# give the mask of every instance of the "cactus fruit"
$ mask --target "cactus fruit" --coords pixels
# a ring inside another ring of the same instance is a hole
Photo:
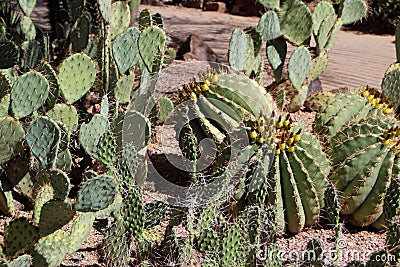
[[[149,73],[156,73],[160,71],[162,65],[163,57],[164,52],[166,44],[166,33],[160,28],[156,26],[152,26],[145,29],[141,32],[139,36],[138,43],[139,53]]]
[[[0,140],[0,164],[2,164],[9,160],[17,154],[23,150],[22,142],[25,137],[25,133],[23,128],[19,121],[15,120],[10,117],[0,117],[0,136],[2,137]]]
[[[280,22],[282,34],[289,39],[289,40],[297,45],[301,45],[303,43],[311,36],[312,32],[312,16],[311,12],[308,8],[302,1],[298,0],[289,0],[283,4],[280,9]]]
[[[32,154],[38,159],[44,169],[51,169],[55,167],[57,154],[58,152],[61,136],[61,131],[57,124],[49,118],[45,117],[38,117],[33,121],[32,121],[27,130],[26,137],[26,141],[31,150]]]
[[[71,204],[57,199],[53,199],[48,201],[43,205],[40,213],[39,228],[39,235],[44,236],[51,234],[65,225],[70,221],[71,221],[75,214],[75,212],[72,208]]]
[[[294,87],[298,90],[300,90],[304,81],[306,78],[311,66],[311,56],[307,49],[303,46],[300,46],[291,56],[288,65],[288,72],[289,78]]]
[[[137,42],[140,34],[140,31],[136,28],[131,27],[126,30],[114,40],[112,47],[113,55],[116,64],[117,64],[119,72],[122,74],[126,74],[129,69],[138,64],[140,59],[139,50]]]
[[[87,55],[83,54],[74,54],[69,57],[63,61],[59,69],[58,77],[62,95],[66,102],[72,104],[78,100],[84,95],[86,94],[93,84],[96,74],[96,69],[94,64],[92,60]]]
[[[128,3],[124,1],[118,1],[113,3],[111,7],[110,22],[110,30],[109,28],[110,36],[111,40],[113,40],[129,27],[130,19],[130,11]]]
[[[77,199],[74,207],[77,211],[86,212],[93,212],[105,209],[113,203],[117,194],[118,185],[116,180],[109,176],[102,175],[91,179],[87,180],[83,183],[79,189]]]
[[[37,227],[30,222],[24,219],[16,219],[11,222],[5,229],[4,233],[4,237],[5,253],[9,256],[13,256],[27,251],[34,245],[35,241],[39,235]]]
[[[263,15],[260,19],[258,25],[258,29],[266,42],[273,40],[277,38],[281,35],[281,31],[280,27],[279,20],[277,13],[271,10],[272,11],[268,11],[265,13]]]
[[[32,113],[44,104],[48,96],[49,90],[49,85],[45,77],[41,74],[35,71],[31,71],[21,76],[14,82],[13,87],[11,91],[11,108],[13,115],[17,118],[26,117]]]
[[[34,248],[33,261],[33,266],[44,266],[55,267],[59,266],[66,256],[67,252],[67,246],[66,241],[69,237],[68,233],[63,230],[58,230],[53,233],[44,237],[40,238]]]
[[[85,150],[89,155],[95,156],[97,151],[97,145],[102,135],[106,132],[109,127],[109,123],[106,117],[96,113],[88,123],[83,123],[80,129],[79,134],[79,139],[80,143]]]

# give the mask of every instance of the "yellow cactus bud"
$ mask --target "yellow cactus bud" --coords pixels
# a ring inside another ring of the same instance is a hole
[[[375,108],[379,109],[383,109],[383,104],[377,104],[376,103]]]
[[[389,139],[384,139],[380,142],[384,145],[389,145],[390,142]]]
[[[279,149],[284,150],[286,149],[286,144],[284,143],[280,143],[279,145]]]
[[[193,92],[190,93],[190,98],[192,99],[196,99],[197,97],[197,95]]]
[[[211,76],[211,81],[215,83],[219,81],[217,80],[219,80],[217,75],[215,74]]]
[[[286,141],[286,142],[288,145],[292,145],[294,142],[294,137],[289,137]]]
[[[280,155],[281,152],[279,148],[278,147],[275,151],[275,155]]]
[[[211,84],[209,80],[205,80],[204,83],[205,84],[208,86]]]
[[[375,106],[377,103],[377,99],[373,99],[370,101],[371,105]]]
[[[277,130],[278,129],[281,129],[283,126],[283,122],[282,121],[278,121],[276,125]]]
[[[366,90],[361,94],[365,97],[368,97],[370,94],[368,90]]]
[[[292,153],[295,152],[295,146],[292,146],[288,147],[287,151]]]
[[[286,120],[283,122],[283,126],[287,129],[289,128],[291,122],[289,121],[291,120]]]
[[[373,95],[369,95],[367,98],[370,103],[374,98],[374,96]]]
[[[263,125],[259,125],[257,128],[260,133],[264,132],[265,128]]]
[[[257,138],[256,142],[260,144],[262,144],[264,142],[264,138],[261,136]]]
[[[204,93],[205,92],[209,90],[209,85],[208,85],[205,83],[201,85],[201,89]]]
[[[294,140],[297,142],[301,140],[301,134],[295,134],[294,136]]]
[[[251,139],[255,139],[257,136],[257,132],[255,130],[251,130],[253,131],[250,131],[249,136]]]
[[[393,112],[393,108],[387,108],[383,109],[384,114],[392,114]]]
[[[381,100],[381,98],[377,97],[379,98],[375,98],[376,100],[376,104],[379,104]]]

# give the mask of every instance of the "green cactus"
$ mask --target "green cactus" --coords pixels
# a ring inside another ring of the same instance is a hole
[[[83,54],[74,54],[69,57],[63,61],[60,67],[58,76],[61,93],[63,97],[66,102],[72,104],[78,100],[84,95],[86,94],[93,84],[96,74],[96,70],[95,66],[93,62],[87,55]]]
[[[271,41],[281,36],[281,31],[280,27],[279,20],[277,13],[271,10],[272,11],[268,11],[265,13],[263,15],[260,19],[258,25],[258,29],[262,35],[265,41]]]
[[[146,8],[142,10],[139,15],[139,30],[141,30],[141,31],[147,28],[148,27],[153,26],[153,21],[151,11],[148,9]],[[158,26],[157,24],[156,26]]]
[[[382,90],[385,97],[388,97],[394,101],[396,105],[396,109],[399,105],[399,101],[398,88],[400,88],[400,84],[398,78],[400,74],[400,63],[393,63],[387,70],[385,74],[384,78],[382,82]]]
[[[61,131],[57,124],[49,118],[45,117],[37,117],[34,121],[33,120],[27,129],[26,137],[26,141],[31,150],[32,154],[38,159],[44,169],[51,169],[55,167],[57,155],[60,143],[61,137]]]
[[[112,1],[110,0],[97,0],[98,4],[99,10],[102,16],[102,17],[105,21],[105,22],[109,23],[111,19],[111,9]]]
[[[68,245],[67,252],[69,254],[71,254],[77,251],[82,245],[86,240],[92,227],[95,217],[93,213],[80,213],[74,220],[69,237],[67,241]]]
[[[306,78],[311,66],[311,56],[308,51],[304,46],[300,46],[291,56],[288,65],[288,72],[289,78],[294,87],[298,90],[301,90],[302,85],[304,81]]]
[[[396,131],[388,123],[381,119],[376,119],[371,118],[357,123],[349,124],[341,128],[339,132],[335,135],[327,145],[327,152],[332,161],[333,169],[330,179],[335,186],[341,193],[340,201],[341,213],[347,216],[350,223],[359,226],[364,226],[372,224],[375,227],[380,227],[378,223],[383,213],[384,199],[393,177],[398,177],[397,159],[396,152],[397,148],[394,142],[390,140],[396,140],[397,136]]]
[[[71,47],[72,45],[72,51],[76,52],[80,52],[84,50],[88,45],[89,40],[90,20],[90,15],[87,13],[83,13],[78,19],[73,26],[70,33]]]
[[[124,1],[118,1],[113,3],[111,7],[110,22],[110,26],[109,30],[110,34],[110,39],[113,40],[122,33],[129,27],[130,19],[130,9],[128,3]]]
[[[166,45],[166,35],[164,31],[160,28],[156,26],[152,26],[145,29],[141,32],[139,36],[138,43],[139,53],[142,59],[145,66],[150,73],[156,73],[160,71],[162,64],[163,60],[163,56]]]
[[[4,237],[5,253],[10,257],[28,251],[34,245],[35,241],[39,235],[37,227],[27,220],[22,218],[18,219],[12,221],[5,229],[4,233]]]
[[[310,69],[307,75],[308,80],[311,81],[315,80],[317,78],[324,72],[327,67],[328,61],[327,53],[325,52],[321,52],[318,57],[314,58],[311,63]]]
[[[6,94],[0,101],[0,117],[4,117],[8,116],[9,109],[11,100],[10,94]]]
[[[56,169],[50,171],[49,174],[52,188],[54,189],[54,195],[58,198],[62,200],[66,199],[70,191],[70,180],[65,172]]]
[[[121,104],[126,104],[130,102],[131,98],[131,94],[134,88],[135,79],[135,75],[134,72],[129,72],[127,75],[123,74],[120,76],[114,88],[114,95],[116,99]]]
[[[396,178],[393,178],[387,192],[384,202],[384,214],[383,214],[385,221],[385,223],[390,225],[391,224],[397,221],[400,217],[400,183],[399,179],[395,177]],[[395,173],[397,173],[399,168],[399,164],[395,164],[393,168]]]
[[[77,198],[74,207],[77,211],[86,212],[93,212],[105,209],[113,203],[117,194],[118,185],[116,180],[109,176],[101,175],[94,178],[89,179],[84,182],[79,189]]]
[[[330,166],[326,156],[322,151],[320,143],[316,137],[309,133],[301,133],[301,129],[293,129],[293,126],[289,118],[282,117],[277,120],[277,147],[275,151],[275,162],[272,168],[270,176],[273,184],[270,189],[269,197],[269,202],[277,208],[277,214],[278,228],[284,229],[283,222],[283,214],[285,214],[286,228],[289,232],[297,233],[302,230],[304,226],[315,224],[319,219],[320,211],[324,204],[324,192],[327,185],[327,177],[329,173]]]
[[[41,211],[44,204],[48,201],[54,198],[54,191],[52,187],[48,184],[44,184],[44,185],[38,188],[36,193],[35,196],[34,206],[33,213],[33,221],[37,223],[39,223],[41,215]]]
[[[23,42],[21,46],[24,52],[24,57],[20,57],[20,62],[21,68],[26,70],[35,68],[39,62],[39,61],[42,57],[42,49],[39,43],[35,40],[28,40],[24,42]]]
[[[6,73],[2,72],[0,72],[0,99],[4,97],[11,92],[12,86],[12,82]]]
[[[360,20],[366,16],[367,12],[367,6],[365,1],[361,0],[344,0],[340,8],[340,16],[344,25],[354,23]]]
[[[286,1],[280,9],[280,22],[282,34],[289,39],[289,40],[297,45],[301,45],[311,36],[312,32],[312,16],[311,12],[308,8],[302,1],[298,0],[289,0],[291,1]]]
[[[134,187],[135,183],[136,185],[135,177],[138,168],[139,160],[137,153],[138,151],[134,145],[126,145],[123,149],[118,157],[116,169],[119,176],[121,186],[128,189]]]
[[[46,62],[42,64],[39,67],[40,72],[44,75],[47,80],[49,84],[49,92],[47,100],[47,103],[49,107],[54,107],[58,98],[60,94],[60,90],[58,78],[56,73],[52,67],[49,63]]]
[[[129,260],[131,254],[131,250],[133,245],[133,241],[131,236],[125,234],[123,227],[119,224],[115,224],[106,231],[103,245],[103,249],[105,257],[105,261],[107,266],[114,266],[119,267],[126,266]]]
[[[59,266],[66,256],[67,252],[67,245],[65,242],[69,237],[68,233],[60,229],[49,235],[40,238],[37,243],[34,247],[33,260],[33,266],[42,266],[55,267]]]
[[[88,123],[83,123],[80,129],[79,134],[79,139],[80,143],[85,150],[89,155],[95,156],[97,151],[97,145],[102,135],[106,132],[109,127],[109,123],[106,117],[96,113]]]
[[[49,85],[45,77],[41,74],[35,71],[31,71],[19,77],[14,83],[11,92],[11,109],[14,117],[19,118],[25,117],[31,114],[40,107],[44,104],[48,96],[49,90]]]
[[[41,209],[39,223],[39,233],[42,237],[50,234],[61,228],[65,225],[70,221],[71,221],[75,214],[75,212],[72,208],[72,204],[56,199],[52,199],[43,204]]]
[[[282,72],[287,52],[287,44],[284,38],[283,39],[282,37],[269,42],[267,42],[267,49],[266,47],[267,56],[269,63],[271,66],[274,72],[274,77],[277,82],[280,82],[282,76]]]
[[[156,226],[160,224],[160,222],[164,221],[167,216],[167,212],[169,211],[169,207],[165,202],[161,201],[153,201],[144,205],[144,220],[145,218],[144,225],[145,229],[149,229]]]
[[[17,154],[23,150],[22,142],[25,137],[25,132],[20,122],[10,117],[0,117],[0,136],[3,136],[0,140],[0,164],[2,164],[14,157]]]
[[[134,66],[139,63],[140,59],[138,44],[137,44],[140,32],[137,28],[131,28],[127,29],[120,35],[114,40],[112,47],[113,56],[116,64],[117,64],[119,72],[122,74],[126,74],[128,70]]]
[[[26,16],[30,16],[36,4],[36,0],[20,0],[18,1],[19,5]]]
[[[71,133],[76,131],[78,127],[78,113],[75,107],[71,105],[61,104],[56,104],[52,109],[47,112],[47,116],[53,120],[58,123],[60,123]]]
[[[339,195],[337,191],[333,185],[329,183],[326,189],[325,194],[325,215],[328,221],[331,225],[335,227],[339,224],[340,216],[340,206]]]
[[[108,131],[106,131],[100,138],[98,143],[97,146],[97,151],[96,153],[99,160],[107,166],[112,166],[115,160],[116,146],[117,146],[115,138],[112,132]]]
[[[168,117],[171,112],[172,112],[174,108],[174,104],[173,103],[169,98],[165,97],[162,97],[157,100],[157,102],[153,108],[152,113],[151,115],[154,122],[154,123],[159,124],[163,123]]]
[[[33,256],[24,254],[15,259],[9,263],[9,267],[30,267],[32,263],[32,257]]]

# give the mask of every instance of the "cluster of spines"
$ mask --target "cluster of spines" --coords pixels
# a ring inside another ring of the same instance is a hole
[[[275,142],[277,145],[275,150],[275,154],[278,155],[283,151],[292,152],[294,152],[296,148],[296,143],[301,140],[301,135],[302,129],[300,129],[295,132],[293,132],[293,122],[290,116],[280,116],[279,117],[276,124],[276,129],[277,129],[276,133]]]
[[[383,94],[375,89],[367,86],[365,90],[362,92],[362,96],[373,106],[377,109],[378,109],[382,110],[384,114],[392,114],[394,110],[394,105],[389,98],[383,96]]]

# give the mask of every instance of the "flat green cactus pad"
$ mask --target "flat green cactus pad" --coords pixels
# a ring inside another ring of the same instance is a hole
[[[53,120],[58,123],[61,123],[69,132],[73,132],[77,130],[78,126],[78,115],[77,111],[75,107],[71,105],[61,104],[56,104],[53,109],[47,112],[47,116],[48,116]]]
[[[44,104],[48,96],[49,90],[49,86],[48,82],[45,77],[41,74],[35,71],[31,71],[19,77],[13,85],[11,93],[11,109],[13,114],[16,118],[20,118],[25,117],[31,114],[40,107]]]
[[[34,248],[34,255],[33,266],[42,266],[55,267],[59,266],[66,256],[67,252],[67,246],[66,242],[68,239],[68,233],[63,230],[57,230],[57,231],[47,236],[40,238]]]
[[[97,151],[97,145],[101,137],[109,127],[109,123],[106,117],[99,114],[96,114],[91,120],[90,122],[82,124],[81,128],[79,132],[79,139],[80,143],[85,150],[89,155],[95,156]]]
[[[5,229],[4,236],[4,242],[6,250],[6,254],[9,256],[12,256],[25,251],[30,248],[28,247],[33,244],[38,236],[38,231],[37,227],[30,222],[25,219],[16,219],[9,224]]]
[[[36,4],[36,0],[18,0],[18,2],[22,10],[26,16],[30,16],[30,15],[34,8]]]
[[[117,37],[113,43],[112,49],[113,53],[114,59],[118,67],[119,73],[125,74],[128,70],[139,62],[140,58],[138,46],[137,42],[140,32],[137,28],[132,27],[124,31],[121,35]]]
[[[110,36],[111,40],[113,40],[118,36],[126,29],[129,27],[130,19],[130,9],[128,3],[124,1],[118,1],[114,3],[113,3],[111,7],[110,26],[109,33],[110,31]]]
[[[96,69],[94,64],[92,60],[87,55],[83,54],[74,54],[63,61],[60,67],[58,77],[60,84],[61,92],[63,97],[66,102],[71,104],[79,100],[82,96],[86,94],[93,84],[96,74]]]
[[[10,117],[2,117],[0,120],[0,136],[3,138],[0,138],[0,165],[7,161],[11,159],[14,155],[22,151],[23,147],[22,146],[22,142],[25,137],[25,133],[23,128],[19,121],[15,120]]]
[[[155,73],[159,71],[161,67],[163,58],[163,54],[165,49],[166,43],[166,35],[164,31],[160,28],[156,26],[152,26],[145,29],[141,32],[138,40],[138,44],[140,55],[146,67],[150,73]]]

